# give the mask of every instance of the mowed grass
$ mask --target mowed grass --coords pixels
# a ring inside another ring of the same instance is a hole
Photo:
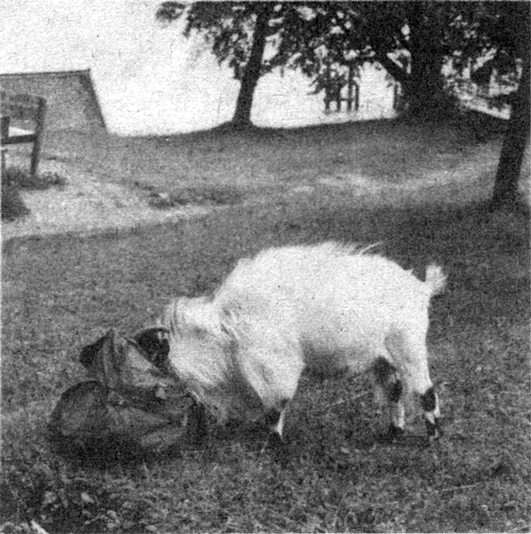
[[[3,261],[3,471],[1,515],[5,533],[32,519],[51,532],[346,531],[528,531],[531,511],[528,494],[530,480],[529,323],[529,230],[527,217],[516,215],[486,215],[475,205],[459,208],[428,206],[414,210],[334,208],[238,209],[197,221],[115,235],[81,239],[61,237],[20,242]],[[69,462],[53,454],[47,442],[45,430],[48,414],[62,391],[84,377],[78,359],[80,348],[113,326],[128,334],[149,323],[171,294],[199,294],[215,288],[237,259],[270,245],[327,240],[382,241],[383,252],[421,275],[428,260],[442,263],[450,279],[446,293],[433,301],[429,339],[432,373],[442,399],[445,436],[441,443],[426,449],[421,438],[425,432],[417,409],[410,411],[409,436],[403,444],[387,445],[378,440],[387,423],[373,402],[367,377],[346,380],[303,381],[286,421],[290,450],[286,465],[279,465],[268,453],[260,454],[264,433],[240,427],[213,429],[205,449],[176,451],[171,455],[103,466]]]
[[[43,149],[43,166],[56,160],[79,172],[94,174],[101,180],[121,183],[139,190],[163,191],[180,201],[203,196],[209,199],[214,188],[218,196],[221,189],[228,196],[238,190],[238,199],[245,199],[257,193],[279,196],[294,186],[319,184],[322,180],[356,182],[357,178],[370,179],[376,184],[393,185],[407,180],[420,183],[429,178],[434,169],[443,169],[446,174],[462,166],[463,161],[478,153],[474,120],[466,116],[452,121],[426,124],[404,120],[356,122],[336,125],[325,125],[292,129],[265,129],[256,128],[239,131],[225,126],[208,131],[165,137],[141,137],[121,138],[101,131],[85,132],[47,132]],[[480,129],[487,143],[469,176],[462,176],[463,180],[480,176],[484,170],[495,164],[500,143],[499,126],[494,120]],[[24,148],[11,150],[12,156]]]
[[[67,236],[13,242],[4,255],[2,278],[2,450],[3,476],[0,491],[0,524],[4,532],[28,532],[31,519],[51,532],[225,532],[530,531],[531,507],[529,501],[531,408],[529,398],[529,219],[525,214],[487,214],[480,203],[463,204],[463,193],[492,162],[478,161],[478,149],[461,130],[389,123],[304,129],[300,131],[208,132],[167,139],[94,140],[84,155],[77,145],[67,148],[69,164],[78,169],[90,164],[101,179],[138,181],[176,190],[208,172],[207,186],[235,183],[239,187],[266,187],[282,192],[282,183],[314,183],[324,176],[336,179],[351,173],[390,184],[424,180],[426,176],[463,171],[463,181],[446,189],[435,186],[421,197],[413,190],[379,190],[367,199],[338,189],[336,195],[287,198],[272,204],[233,207],[200,220],[87,238]],[[445,437],[434,447],[424,447],[424,427],[418,406],[409,407],[408,436],[402,444],[386,445],[380,439],[388,421],[374,404],[368,377],[317,381],[304,377],[287,418],[286,435],[290,445],[285,465],[261,450],[265,437],[262,429],[235,425],[211,429],[207,445],[198,451],[188,447],[167,455],[96,465],[83,461],[68,461],[52,452],[45,429],[49,415],[61,392],[85,377],[78,360],[80,349],[113,327],[128,335],[150,324],[172,294],[198,295],[213,290],[239,259],[271,245],[318,242],[329,239],[381,244],[380,251],[423,278],[427,262],[440,262],[449,278],[447,292],[433,300],[429,338],[432,376],[441,395]],[[48,157],[63,157],[48,146]],[[183,180],[170,181],[181,168]]]

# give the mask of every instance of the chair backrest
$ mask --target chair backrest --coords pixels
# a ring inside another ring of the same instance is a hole
[[[10,116],[11,125],[17,124],[24,128],[30,127],[34,129],[42,128],[42,122],[44,119],[44,112],[46,101],[43,97],[36,96],[28,94],[17,94],[8,92],[0,89],[0,116]]]
[[[25,94],[18,94],[10,93],[0,89],[0,109],[1,127],[0,131],[1,163],[1,173],[5,173],[5,145],[25,143],[32,143],[30,174],[36,177],[38,167],[43,137],[46,108],[46,98]]]

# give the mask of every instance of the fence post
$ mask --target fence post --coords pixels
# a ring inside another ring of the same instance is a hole
[[[324,100],[325,106],[325,112],[329,112],[330,110],[330,102],[331,98],[330,81],[331,77],[330,74],[330,67],[331,66],[327,65],[325,73],[325,96]]]
[[[353,69],[354,71],[353,63],[349,62],[348,68],[349,68],[348,74],[347,91],[347,111],[350,112],[352,111],[353,91]]]
[[[1,157],[0,166],[0,177],[3,179],[5,175],[6,167],[5,154],[6,156],[7,149],[3,141],[9,137],[9,132],[10,116],[1,116],[0,119],[1,122],[0,127],[0,159]]]

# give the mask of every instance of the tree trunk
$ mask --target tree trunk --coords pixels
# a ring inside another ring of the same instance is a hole
[[[376,58],[381,64],[402,86],[408,107],[408,114],[412,116],[431,117],[438,116],[446,100],[443,85],[442,67],[444,57],[441,49],[442,35],[441,23],[437,13],[438,6],[433,6],[426,2],[417,1],[411,2],[408,8],[409,46],[411,68],[410,72],[399,64],[387,56],[386,52],[382,50],[376,50]]]
[[[441,48],[442,36],[442,31],[437,12],[438,6],[433,6],[425,2],[414,2],[410,4],[408,20],[410,32],[409,43],[409,48],[411,56],[411,70],[408,82],[404,88],[409,107],[409,114],[413,116],[436,117],[444,105],[445,98],[442,73],[443,55]]]
[[[257,8],[257,16],[254,29],[253,38],[250,55],[242,76],[240,89],[237,100],[235,113],[232,120],[232,124],[238,126],[247,126],[251,124],[251,114],[254,92],[261,74],[262,61],[265,48],[268,29],[268,24],[274,7],[274,3],[261,3]]]
[[[517,91],[514,95],[511,108],[511,113],[503,143],[498,166],[493,193],[489,206],[492,211],[500,209],[514,209],[520,200],[518,185],[523,158],[530,131],[530,53],[529,49],[530,27],[530,7],[528,3],[515,3],[514,10],[514,22],[513,27],[517,33],[518,48],[522,62],[522,72]]]

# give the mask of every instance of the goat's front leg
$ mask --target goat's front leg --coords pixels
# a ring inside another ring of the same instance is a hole
[[[265,413],[265,423],[269,430],[269,433],[266,441],[262,449],[262,452],[267,449],[271,450],[275,459],[283,464],[287,463],[287,444],[283,437],[283,431],[286,412],[286,402],[281,409],[271,409]]]
[[[191,442],[194,446],[200,447],[204,445],[208,435],[206,411],[204,406],[193,397],[192,396],[193,402],[189,409],[188,415],[187,428],[188,435]]]

